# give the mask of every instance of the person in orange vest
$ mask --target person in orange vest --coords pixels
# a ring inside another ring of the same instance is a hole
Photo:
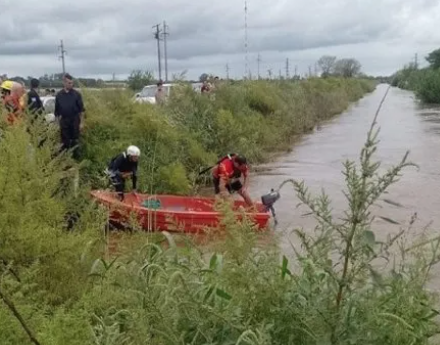
[[[1,84],[2,94],[2,102],[8,113],[7,121],[11,125],[17,122],[17,121],[22,115],[25,106],[25,102],[24,98],[25,92],[23,85],[17,82],[6,81]]]
[[[253,206],[253,203],[247,190],[249,170],[246,157],[236,154],[230,154],[218,161],[212,169],[212,174],[214,185],[215,194],[217,195],[226,196],[236,192],[242,197],[248,206]],[[240,181],[243,176],[243,183]]]
[[[11,93],[12,88],[13,84],[13,81],[8,80],[4,80],[0,85],[1,95],[2,104],[4,104],[4,100],[7,95],[8,97]]]

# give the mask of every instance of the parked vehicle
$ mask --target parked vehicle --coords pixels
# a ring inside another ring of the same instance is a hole
[[[55,97],[53,96],[44,96],[40,98],[43,104],[45,118],[48,123],[52,123],[55,122],[55,117],[54,113],[55,109]]]
[[[135,94],[134,99],[135,103],[143,103],[156,104],[155,94],[157,89],[157,84],[152,84],[154,85],[149,85],[144,87],[141,92]],[[179,84],[171,83],[163,84],[163,88],[167,97],[169,97],[171,93],[172,88],[176,87]],[[199,82],[195,83],[191,83],[194,92],[200,93],[201,91],[202,83]]]
[[[141,92],[137,93],[134,98],[135,103],[145,103],[156,104],[155,94],[157,90],[157,85],[155,84],[153,85],[149,85],[144,87]],[[168,97],[169,97],[171,89],[171,88],[175,86],[177,84],[173,84],[167,83],[162,86],[165,92],[167,98]]]

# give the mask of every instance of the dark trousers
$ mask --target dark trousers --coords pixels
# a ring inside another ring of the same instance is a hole
[[[241,190],[243,186],[242,187],[242,183],[239,180],[235,181],[235,182],[227,184],[226,187],[229,193],[237,192]],[[220,192],[220,179],[218,178],[213,178],[215,194],[219,194]]]
[[[121,175],[117,174],[111,174],[110,177],[110,181],[112,185],[117,193],[120,200],[123,200],[124,198],[125,182],[125,180]]]
[[[78,160],[79,156],[79,151],[78,144],[79,146],[80,126],[80,119],[78,116],[73,118],[61,118],[60,125],[62,146],[62,150],[66,150],[74,148],[73,153],[73,157]]]

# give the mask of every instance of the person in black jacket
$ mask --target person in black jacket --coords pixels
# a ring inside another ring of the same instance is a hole
[[[62,146],[62,150],[73,149],[73,156],[75,159],[79,159],[79,146],[80,134],[84,125],[84,116],[85,110],[81,93],[73,88],[74,83],[73,78],[70,74],[65,74],[63,77],[64,88],[57,93],[55,97],[55,105],[54,114],[58,121],[60,127]]]
[[[39,80],[34,78],[30,82],[30,90],[27,95],[28,103],[28,109],[33,115],[37,116],[42,114],[44,109],[42,102],[39,95],[37,91],[37,89],[39,86]]]
[[[140,150],[137,146],[130,145],[125,152],[123,152],[112,159],[107,169],[107,173],[109,176],[111,183],[114,187],[118,195],[118,198],[122,201],[124,200],[125,180],[131,177],[133,185],[133,192],[137,191],[136,190],[137,184],[137,175],[138,161],[140,154]]]

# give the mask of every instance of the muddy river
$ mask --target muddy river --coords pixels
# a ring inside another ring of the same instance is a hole
[[[417,213],[417,220],[412,232],[420,231],[430,223],[430,233],[435,233],[440,227],[440,122],[440,109],[419,106],[412,92],[391,88],[383,105],[377,122],[380,128],[378,150],[374,159],[381,161],[384,169],[401,161],[407,149],[410,153],[409,160],[419,165],[419,169],[411,167],[407,168],[399,182],[391,187],[388,193],[381,198],[400,203],[400,207],[381,201],[372,210],[377,217],[374,223],[374,230],[378,238],[385,238],[387,234],[396,232],[409,221],[412,215]],[[348,159],[358,162],[360,153],[376,111],[388,85],[381,84],[373,92],[354,104],[342,114],[321,125],[312,133],[304,137],[289,154],[282,156],[272,163],[262,166],[264,171],[253,177],[250,187],[252,197],[256,198],[279,186],[282,181],[291,178],[305,181],[311,192],[319,194],[322,188],[330,196],[335,216],[341,215],[346,205],[345,197],[342,192],[345,188],[344,177],[342,173],[344,161]],[[281,234],[281,246],[286,252],[290,251],[292,239],[291,231],[294,227],[313,228],[315,223],[309,216],[303,216],[305,209],[295,208],[299,202],[290,184],[281,189],[281,198],[275,206],[279,223],[275,231]],[[402,225],[392,224],[380,218],[381,216],[392,219]]]

